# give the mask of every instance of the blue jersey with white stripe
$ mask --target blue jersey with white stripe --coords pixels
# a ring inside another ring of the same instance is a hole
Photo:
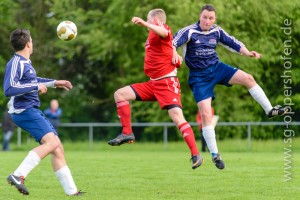
[[[234,52],[239,52],[240,48],[244,46],[244,44],[237,40],[232,36],[225,32],[222,28],[215,24],[211,27],[209,31],[202,31],[199,25],[199,21],[196,23],[188,26],[184,28],[179,31],[174,35],[173,44],[176,48],[182,46],[183,56],[185,61],[187,65],[191,70],[195,70],[208,67],[216,64],[219,60],[216,50],[217,44],[219,43],[224,46],[228,49]]]
[[[55,81],[53,79],[43,78],[37,77],[35,70],[32,65],[30,60],[25,58],[21,55],[15,54],[7,64],[6,66],[4,78],[4,92],[5,96],[10,97],[9,108],[9,113],[19,113],[29,108],[34,107],[40,107],[40,101],[38,95],[38,83],[43,83]]]

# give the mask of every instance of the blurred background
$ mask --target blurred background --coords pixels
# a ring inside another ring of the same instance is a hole
[[[265,92],[274,106],[278,104],[284,105],[286,95],[285,90],[293,91],[290,97],[293,103],[292,108],[294,112],[291,116],[292,121],[300,121],[300,67],[300,0],[290,1],[272,0],[268,1],[252,0],[225,0],[221,1],[211,0],[202,1],[198,0],[44,0],[0,0],[0,64],[1,86],[3,82],[5,66],[14,53],[9,40],[10,33],[17,28],[25,28],[30,30],[33,39],[34,49],[31,60],[39,76],[57,79],[69,79],[73,84],[74,88],[69,92],[65,92],[58,89],[49,89],[47,94],[40,96],[42,110],[46,109],[49,105],[50,100],[54,98],[58,100],[63,111],[61,123],[96,122],[119,123],[113,97],[114,91],[130,83],[148,81],[143,72],[144,46],[148,33],[146,29],[131,24],[131,17],[136,16],[146,19],[149,10],[155,8],[163,8],[167,14],[167,23],[171,28],[173,33],[186,26],[198,21],[201,7],[205,4],[213,4],[217,11],[217,24],[246,45],[248,49],[260,52],[264,56],[259,60],[252,59],[230,52],[221,46],[217,49],[220,59],[224,62],[237,67],[253,75]],[[215,89],[216,99],[213,103],[215,114],[219,115],[219,122],[251,122],[278,121],[283,122],[284,118],[268,119],[263,110],[252,98],[246,89],[241,86],[235,86],[231,88],[218,86]],[[157,103],[132,102],[132,122],[171,122],[166,111],[160,109]],[[188,69],[184,63],[178,71],[178,75],[181,82],[183,110],[186,118],[189,122],[195,122],[197,107],[187,83]],[[280,139],[284,137],[283,130],[285,126],[252,126],[252,139]],[[59,40],[56,34],[56,27],[63,20],[71,20],[77,25],[78,35],[74,40],[66,42]],[[247,138],[247,126],[217,126],[216,132],[219,139],[232,138]],[[163,140],[161,127],[149,127],[134,127],[134,133],[140,141],[159,141]],[[88,131],[88,129],[60,127],[62,140],[88,140],[87,134],[75,134]],[[117,136],[121,127],[93,129],[99,134],[94,135],[95,140],[103,140]],[[284,56],[286,48],[293,49],[290,58],[293,66],[287,71],[284,67]],[[169,140],[173,141],[182,140],[180,133],[173,127],[169,127]],[[5,111],[8,100],[3,94],[2,86],[0,92],[0,111]],[[294,126],[295,136],[299,136],[300,126]],[[288,26],[284,24],[285,19],[293,23]],[[288,27],[292,31],[289,35],[284,32]],[[289,78],[282,78],[285,72],[289,74]],[[198,129],[194,126],[197,137]]]

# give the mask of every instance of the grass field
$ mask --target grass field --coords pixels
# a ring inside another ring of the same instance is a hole
[[[291,153],[292,168],[290,169],[291,181],[284,181],[284,145],[283,141],[252,142],[252,151],[247,150],[247,141],[219,141],[219,148],[222,156],[227,165],[225,170],[218,170],[213,164],[209,153],[203,153],[204,163],[200,168],[192,171],[188,150],[184,143],[169,143],[167,147],[160,143],[137,143],[130,145],[124,145],[120,147],[111,147],[104,143],[95,143],[92,149],[88,149],[88,143],[65,143],[66,157],[76,183],[79,189],[88,192],[82,197],[67,197],[64,193],[52,170],[49,158],[44,159],[37,168],[33,170],[27,178],[25,183],[30,192],[30,196],[23,196],[17,192],[15,188],[10,186],[6,182],[6,178],[20,163],[34,143],[22,146],[22,149],[14,147],[15,151],[0,153],[0,199],[7,200],[13,199],[48,200],[66,199],[119,200],[133,200],[137,199],[154,200],[178,200],[201,199],[207,200],[222,199],[235,200],[270,199],[300,199],[300,150],[299,139],[294,139]]]

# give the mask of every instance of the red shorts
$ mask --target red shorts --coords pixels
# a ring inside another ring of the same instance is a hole
[[[182,107],[180,96],[180,85],[179,81],[177,77],[166,77],[168,78],[164,78],[157,80],[151,80],[147,82],[142,83],[138,83],[130,85],[133,89],[136,95],[136,100],[147,101],[158,101],[159,105],[160,105],[161,109],[169,109],[173,107]]]

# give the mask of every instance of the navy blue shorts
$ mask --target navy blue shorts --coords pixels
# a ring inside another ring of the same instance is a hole
[[[15,113],[11,114],[12,119],[16,125],[28,132],[29,132],[32,137],[39,143],[42,138],[42,137],[48,133],[52,132],[56,135],[58,134],[50,122],[38,108],[30,108],[18,114]]]
[[[211,96],[213,101],[215,99],[214,90],[215,85],[218,84],[227,86],[231,86],[228,82],[237,71],[238,69],[224,63],[220,62],[218,62],[218,63],[207,68],[196,70],[190,70],[189,77],[189,85],[192,90],[196,103],[209,98],[210,98]]]

